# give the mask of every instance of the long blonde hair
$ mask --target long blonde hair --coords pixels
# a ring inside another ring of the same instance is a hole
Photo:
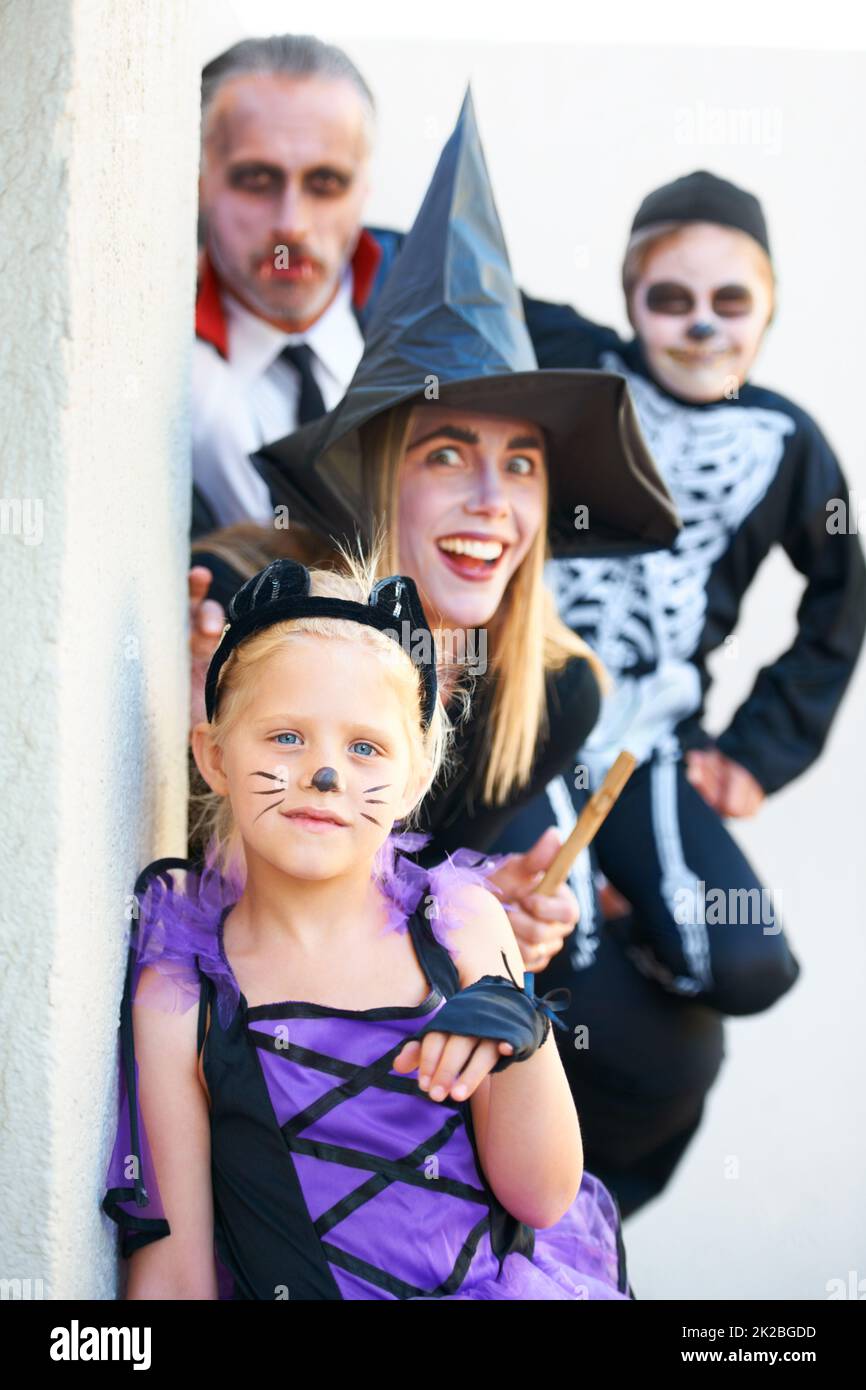
[[[425,730],[421,722],[423,687],[421,673],[407,650],[391,637],[370,626],[344,618],[310,616],[280,621],[244,639],[231,653],[220,672],[217,709],[210,727],[214,743],[222,749],[253,695],[262,665],[304,635],[365,645],[386,661],[403,703],[413,774],[423,774],[423,789],[415,806],[405,820],[407,827],[416,821],[421,803],[440,773],[451,771],[453,727],[441,698],[437,699],[432,718]],[[193,833],[204,832],[208,863],[214,863],[222,874],[245,878],[245,861],[241,836],[236,826],[229,797],[208,789],[192,798],[200,810]],[[310,595],[335,597],[365,603],[382,567],[381,553],[374,549],[367,557],[338,546],[338,554],[345,571],[317,569],[310,570]]]
[[[528,783],[539,744],[549,734],[545,678],[578,656],[588,661],[603,692],[609,688],[610,680],[598,655],[559,618],[553,596],[544,582],[544,568],[550,554],[545,526],[541,526],[524,560],[510,580],[490,630],[492,652],[489,664],[495,687],[489,723],[486,728],[487,750],[478,755],[474,778],[488,804],[501,805]],[[414,401],[408,402],[382,413],[361,429],[362,467],[366,494],[373,504],[383,535],[381,575],[399,572],[398,499],[400,465],[405,451]],[[548,501],[548,479],[544,468],[545,513]]]

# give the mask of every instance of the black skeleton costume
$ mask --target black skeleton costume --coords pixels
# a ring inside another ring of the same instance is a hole
[[[589,1028],[597,1056],[615,1035],[618,1067],[604,1081],[579,1049],[562,1053],[578,1109],[592,1137],[594,1167],[616,1191],[626,1215],[663,1189],[699,1126],[705,1099],[723,1060],[721,1018],[765,1010],[791,988],[801,972],[765,890],[720,817],[685,777],[684,750],[711,745],[752,773],[766,793],[778,791],[807,769],[819,755],[853,672],[866,630],[866,568],[859,538],[834,522],[849,498],[848,485],[831,447],[808,413],[779,393],[745,382],[729,397],[699,405],[679,398],[654,378],[639,338],[627,342],[569,307],[523,298],[527,321],[542,368],[593,367],[625,375],[649,447],[684,525],[669,551],[618,558],[554,558],[546,571],[564,618],[596,649],[616,682],[597,723],[575,757],[575,771],[558,774],[490,848],[501,853],[529,844],[551,823],[567,836],[587,796],[625,746],[642,760],[590,849],[579,856],[568,878],[582,909],[575,931],[541,977],[539,988],[569,986],[573,1001],[565,1022]],[[702,727],[708,658],[735,628],[741,603],[763,559],[779,544],[805,580],[793,645],[758,673],[751,692],[722,734],[713,740]],[[758,200],[714,176],[700,172],[648,195],[633,228],[674,220],[716,222],[745,231],[770,249]],[[632,905],[631,915],[604,922],[595,888],[599,868]],[[618,945],[643,977],[644,992],[628,1006],[630,983]],[[749,907],[744,917],[712,914],[712,899]],[[685,1027],[695,1034],[687,1049],[681,1046]],[[658,1007],[645,990],[653,982]]]
[[[631,783],[631,798],[646,788],[648,823],[658,862],[656,893],[677,928],[660,954],[661,977],[680,993],[711,996],[714,986],[709,935],[699,913],[682,910],[697,882],[712,882],[684,852],[681,818],[682,753],[688,748],[711,745],[750,772],[767,794],[780,790],[818,758],[855,666],[866,628],[866,565],[857,535],[832,524],[837,506],[849,491],[839,463],[818,425],[803,409],[779,393],[746,382],[719,399],[700,403],[683,400],[655,378],[639,337],[625,343],[613,330],[594,324],[568,306],[524,301],[540,364],[549,367],[597,367],[626,377],[644,435],[681,517],[683,528],[668,551],[623,558],[576,557],[552,560],[547,571],[564,619],[594,646],[616,682],[580,755],[595,788],[622,747],[628,747],[650,771]],[[758,673],[752,691],[721,736],[712,740],[700,724],[710,679],[706,658],[733,633],[742,600],[763,560],[779,544],[807,583],[798,609],[798,633],[790,648]],[[701,170],[647,195],[631,230],[680,222],[712,222],[744,231],[770,252],[766,226],[757,198]],[[572,819],[559,786],[549,794],[560,825]],[[618,819],[615,811],[606,832],[611,839]]]

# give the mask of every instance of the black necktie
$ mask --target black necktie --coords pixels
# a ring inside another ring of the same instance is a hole
[[[306,343],[286,346],[280,354],[280,358],[290,363],[299,375],[300,387],[297,421],[298,425],[303,425],[322,416],[327,410],[320,390],[312,371],[314,353]]]

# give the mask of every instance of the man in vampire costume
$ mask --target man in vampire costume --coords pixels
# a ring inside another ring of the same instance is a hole
[[[259,446],[322,414],[340,399],[362,354],[364,326],[401,241],[397,233],[362,226],[374,127],[373,97],[360,72],[342,51],[307,35],[246,39],[207,64],[202,73],[202,139],[200,185],[200,258],[192,384],[193,508],[192,537],[241,521],[273,522],[269,491],[247,459]]]

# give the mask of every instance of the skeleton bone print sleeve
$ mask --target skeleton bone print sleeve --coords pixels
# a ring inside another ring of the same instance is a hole
[[[797,614],[798,633],[790,649],[759,672],[752,691],[716,744],[725,754],[748,769],[768,793],[777,791],[803,772],[819,755],[854,669],[866,629],[866,562],[851,519],[851,498],[842,469],[820,429],[805,411],[780,394],[745,382],[736,397],[700,404],[682,401],[652,379],[638,339],[625,343],[612,330],[599,327],[566,306],[523,300],[540,366],[600,367],[626,376],[646,439],[682,516],[684,527],[671,551],[619,561],[562,559],[551,563],[548,576],[563,616],[597,651],[618,683],[584,751],[592,782],[597,783],[626,739],[637,756],[710,742],[700,723],[710,679],[705,660],[735,628],[741,601],[765,556],[779,543],[807,583]]]

